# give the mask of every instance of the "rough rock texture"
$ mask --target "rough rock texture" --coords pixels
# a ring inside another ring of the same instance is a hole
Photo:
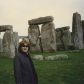
[[[53,22],[48,22],[50,23],[46,23],[42,25],[41,32],[41,37],[42,43],[43,51],[56,51],[56,38],[55,31],[55,27]]]
[[[81,20],[81,15],[76,12],[76,13],[73,14],[73,18],[72,31],[72,36],[75,49],[83,49],[83,32]]]
[[[18,32],[13,32],[14,43],[15,47],[15,53],[19,52],[18,51],[18,47],[19,39]]]
[[[36,56],[32,56],[32,59],[37,60],[43,60],[43,56],[41,55],[34,55]]]
[[[62,49],[67,50],[71,44],[71,32],[69,30],[70,27],[68,26],[64,27],[58,28],[56,30],[56,44],[57,42],[56,46],[57,44],[57,49],[60,50]]]
[[[83,29],[83,45],[84,45],[84,20],[82,21],[82,29]],[[83,47],[84,47],[84,46]]]
[[[65,27],[63,31],[63,42],[65,50],[69,49],[68,48],[71,44],[71,34],[69,30],[70,27]]]
[[[4,31],[8,30],[12,31],[13,29],[12,25],[1,25],[0,28],[0,32],[6,32]]]
[[[2,39],[0,37],[0,52],[4,52],[3,51]]]
[[[9,53],[9,54],[12,59],[15,55],[15,48],[14,41],[13,32],[8,30],[4,33],[3,40],[3,51]]]
[[[68,55],[64,54],[58,54],[58,55],[47,56],[46,55],[45,60],[68,60]]]
[[[47,17],[42,17],[34,19],[28,21],[29,25],[34,24],[32,25],[36,24],[34,25],[38,24],[42,24],[48,22],[52,22],[53,21],[53,17],[51,16],[45,16]]]
[[[40,35],[39,26],[38,25],[29,25],[28,32],[28,37],[30,41],[31,45],[31,46],[30,50],[33,51],[42,51],[40,50],[40,46],[39,43],[40,45],[39,36]]]
[[[56,34],[56,42],[57,50],[65,49],[63,47],[62,34],[62,30],[59,28],[58,28],[55,30]]]

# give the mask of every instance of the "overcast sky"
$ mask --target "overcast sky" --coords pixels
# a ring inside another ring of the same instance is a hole
[[[27,35],[28,33],[28,20],[40,17],[49,16],[53,16],[54,18],[55,27],[57,28],[59,27],[70,26],[71,28],[72,24],[72,17],[74,12],[79,12],[81,14],[81,18],[84,19],[84,0],[0,0],[0,25],[13,25],[13,30],[18,32],[20,36],[21,35]]]

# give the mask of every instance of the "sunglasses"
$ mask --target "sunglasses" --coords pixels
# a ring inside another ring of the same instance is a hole
[[[22,47],[30,47],[27,45],[22,45]]]

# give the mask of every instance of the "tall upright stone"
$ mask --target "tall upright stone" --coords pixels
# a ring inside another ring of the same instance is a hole
[[[83,32],[81,20],[81,15],[80,14],[76,12],[76,13],[73,14],[73,19],[72,28],[72,32],[73,42],[75,49],[83,49]]]
[[[14,43],[15,47],[15,55],[18,51],[18,47],[19,39],[18,32],[13,32]]]
[[[30,41],[31,45],[31,46],[30,50],[33,51],[42,51],[40,50],[40,46],[39,43],[40,45],[39,36],[40,35],[39,26],[38,25],[29,25],[28,32],[28,37]]]
[[[9,54],[12,59],[15,55],[15,50],[14,39],[12,26],[6,26],[12,29],[10,30],[6,30],[5,34],[4,32],[3,41],[3,51],[9,53]]]
[[[56,40],[55,31],[55,27],[53,22],[49,22],[44,24],[43,23],[41,30],[41,37],[42,43],[43,51],[56,51]]]
[[[83,45],[84,45],[84,20],[82,20],[82,29],[83,29]],[[84,47],[84,46],[83,47]]]
[[[71,32],[69,31],[70,27],[69,26],[65,26],[67,27],[56,28],[55,32],[56,30],[56,41],[57,49],[60,50],[68,50],[68,49],[71,44]]]
[[[55,30],[56,36],[56,42],[57,50],[62,50],[63,49],[63,45],[62,36],[63,38],[62,34],[62,30],[60,28],[56,28]]]
[[[67,50],[68,50],[70,45],[71,45],[71,32],[69,31],[70,27],[68,26],[64,27],[63,28],[63,33],[62,31],[63,36],[62,41],[63,39],[64,49]]]
[[[3,51],[2,39],[0,37],[0,52],[4,52]]]

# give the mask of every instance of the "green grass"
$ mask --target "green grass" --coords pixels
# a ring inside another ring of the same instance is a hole
[[[54,53],[55,52],[47,53],[47,52],[42,54],[44,55],[45,56],[58,54],[62,53],[60,54],[67,54],[69,57],[69,59],[67,60],[49,61],[38,61],[32,60],[34,61],[35,67],[37,71],[39,80],[39,84],[84,84],[84,50],[80,50],[82,51],[76,52],[63,51],[59,52],[61,51]],[[0,59],[0,84],[15,84],[14,80],[13,67],[13,59],[2,57]],[[41,54],[42,53],[32,53],[31,55],[37,54]]]
[[[15,84],[14,81],[13,68],[13,60],[9,58],[1,57],[0,60],[0,84]]]

